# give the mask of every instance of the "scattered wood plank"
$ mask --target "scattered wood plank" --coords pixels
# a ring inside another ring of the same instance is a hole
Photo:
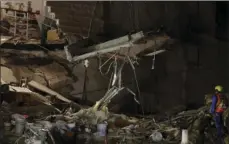
[[[29,82],[28,85],[34,88],[44,92],[52,96],[54,96],[58,99],[64,102],[71,104],[71,103],[78,107],[79,108],[81,108],[81,106],[70,100],[66,98],[60,94],[43,85],[38,83],[38,82],[32,80],[32,81]]]
[[[32,96],[34,96],[32,97],[46,105],[51,106],[52,106],[51,102],[46,98],[38,93],[34,92],[29,89],[25,87],[21,87],[13,86],[9,85],[9,91],[12,92],[21,93],[28,94]],[[7,84],[4,80],[3,81],[1,77],[1,84]],[[55,108],[58,112],[62,112],[61,111]]]

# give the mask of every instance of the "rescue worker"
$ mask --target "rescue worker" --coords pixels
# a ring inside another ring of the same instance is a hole
[[[222,140],[223,132],[224,125],[223,124],[223,116],[222,118],[223,113],[227,107],[227,99],[226,97],[223,93],[223,87],[219,85],[218,84],[215,88],[215,93],[212,98],[212,102],[210,110],[210,113],[213,114],[214,117],[217,130],[217,135],[220,140]]]

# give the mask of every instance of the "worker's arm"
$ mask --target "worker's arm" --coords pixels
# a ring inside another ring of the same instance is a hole
[[[210,110],[210,114],[211,112],[212,114],[216,112],[215,111],[217,100],[216,96],[213,96],[212,98],[212,102]]]

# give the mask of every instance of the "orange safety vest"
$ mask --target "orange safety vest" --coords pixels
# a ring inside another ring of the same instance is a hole
[[[223,113],[225,111],[226,107],[226,102],[225,104],[226,100],[225,97],[221,94],[217,94],[216,97],[217,97],[217,101],[216,108],[215,112],[219,113]]]

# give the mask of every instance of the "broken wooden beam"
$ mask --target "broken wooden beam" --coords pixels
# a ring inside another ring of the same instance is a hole
[[[32,96],[34,97],[32,98],[34,98],[40,102],[46,105],[50,106],[54,108],[59,112],[62,112],[56,108],[52,106],[51,102],[45,97],[41,95],[38,93],[34,92],[29,89],[25,87],[23,87],[13,86],[9,85],[9,90],[10,92],[21,93],[28,94]],[[7,84],[4,80],[3,81],[1,77],[1,84]]]
[[[39,100],[43,102],[48,105],[51,105],[48,99],[47,99],[41,95],[30,90],[28,88],[22,87],[13,86],[9,85],[9,91],[14,92],[22,93],[26,93],[34,96]],[[4,80],[3,81],[1,77],[1,84],[7,84]]]
[[[46,98],[38,93],[32,91],[27,88],[23,87],[9,86],[10,91],[12,92],[23,93],[32,95],[33,97],[47,105],[51,105],[51,102]]]
[[[52,96],[54,96],[58,99],[62,101],[67,103],[72,104],[77,107],[80,108],[81,108],[81,106],[70,100],[66,98],[60,94],[47,87],[43,85],[38,83],[38,82],[31,80],[33,81],[31,81],[27,84],[32,87],[48,94]]]

